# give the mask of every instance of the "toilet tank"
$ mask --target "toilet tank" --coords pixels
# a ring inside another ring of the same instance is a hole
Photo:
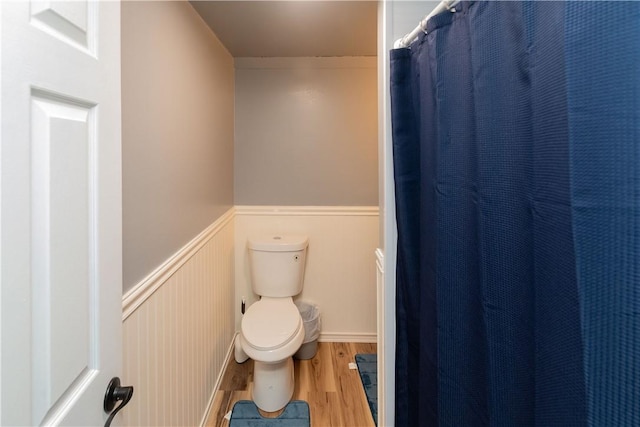
[[[248,239],[249,264],[252,289],[257,295],[271,297],[282,297],[295,296],[302,291],[308,240],[307,236],[295,235],[268,235]]]

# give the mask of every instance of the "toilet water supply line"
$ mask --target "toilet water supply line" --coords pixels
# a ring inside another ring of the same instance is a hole
[[[447,10],[451,12],[455,12],[454,6],[460,2],[460,0],[443,0],[435,7],[433,11],[426,16],[423,20],[421,20],[417,27],[409,33],[401,38],[395,41],[394,45],[394,49],[409,47],[418,37],[421,32],[426,34],[427,23],[430,18]]]
[[[234,346],[234,357],[237,363],[242,363],[246,361],[249,357],[244,351],[241,346],[240,339],[240,335],[239,333],[235,335]],[[246,299],[244,295],[241,300],[241,314],[245,315]]]

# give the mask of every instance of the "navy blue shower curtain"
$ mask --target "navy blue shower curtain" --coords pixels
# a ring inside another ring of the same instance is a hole
[[[391,50],[392,121],[398,238],[397,283],[396,426],[640,426],[640,2],[467,2],[430,20],[427,33],[408,49]]]

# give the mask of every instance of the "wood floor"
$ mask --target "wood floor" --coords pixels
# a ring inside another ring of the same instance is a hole
[[[295,360],[295,387],[293,399],[308,401],[310,409],[311,427],[371,427],[375,426],[357,370],[349,370],[349,362],[355,362],[355,353],[376,353],[376,344],[362,343],[318,343],[318,351],[315,357],[309,360]],[[221,382],[220,390],[216,393],[206,426],[219,427],[228,427],[228,422],[224,417],[233,407],[234,403],[239,400],[251,400],[251,390],[253,379],[253,360],[238,365],[233,359],[229,364]]]

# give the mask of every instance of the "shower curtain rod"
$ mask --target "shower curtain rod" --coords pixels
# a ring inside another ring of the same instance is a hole
[[[420,22],[416,28],[401,38],[395,41],[394,46],[395,49],[400,48],[404,48],[409,47],[411,43],[417,39],[418,35],[422,32],[426,33],[426,29],[427,21],[432,17],[446,10],[452,11],[453,7],[461,0],[443,0],[437,5],[431,13],[430,13],[422,20]]]

